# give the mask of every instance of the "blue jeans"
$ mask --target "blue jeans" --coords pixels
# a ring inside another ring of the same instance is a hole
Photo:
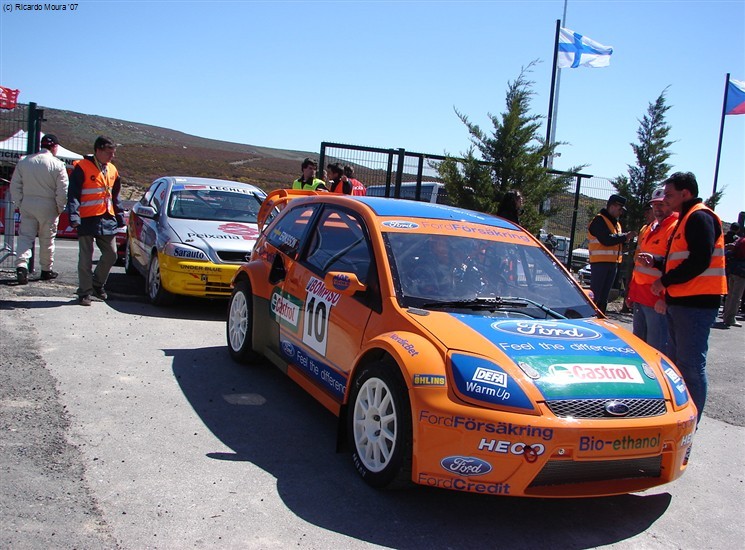
[[[674,305],[667,305],[669,336],[668,356],[675,364],[682,375],[692,399],[698,410],[698,421],[701,418],[706,399],[707,389],[706,360],[710,330],[716,319],[718,310],[714,308],[699,308]]]
[[[669,355],[668,350],[668,325],[667,316],[656,312],[653,307],[642,305],[638,303],[634,303],[632,326],[634,334],[662,353]]]

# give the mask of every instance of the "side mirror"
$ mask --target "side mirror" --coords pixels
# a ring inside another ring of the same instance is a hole
[[[360,291],[365,291],[368,286],[360,282],[356,274],[349,272],[328,272],[324,278],[324,284],[327,289],[341,294],[347,296],[351,296]]]
[[[153,219],[157,219],[158,215],[157,211],[153,207],[139,204],[136,204],[132,210],[136,215],[144,218]]]

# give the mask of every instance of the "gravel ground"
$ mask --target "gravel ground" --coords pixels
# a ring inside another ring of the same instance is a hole
[[[118,548],[84,479],[84,467],[79,449],[69,443],[65,435],[69,425],[68,415],[60,403],[56,384],[38,353],[40,342],[35,329],[24,324],[24,309],[17,306],[13,298],[18,294],[70,295],[75,289],[61,285],[29,286],[21,290],[8,284],[0,284],[0,429],[0,467],[2,482],[0,494],[0,517],[2,521],[0,532],[0,548],[14,549],[43,548]]]

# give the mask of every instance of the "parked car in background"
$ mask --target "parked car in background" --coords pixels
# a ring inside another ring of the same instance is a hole
[[[121,203],[124,210],[124,214],[125,226],[117,229],[116,237],[117,251],[117,265],[124,265],[127,232],[126,225],[129,215],[129,211],[136,201],[130,200],[123,200]],[[58,223],[57,238],[72,238],[77,239],[77,229],[72,227],[69,220],[69,213],[67,207],[60,216]]]
[[[696,424],[696,409],[677,370],[664,356],[616,324],[605,319],[567,270],[524,229],[502,218],[451,207],[404,200],[279,190],[267,196],[258,220],[262,228],[271,211],[283,208],[262,231],[249,260],[235,274],[226,327],[227,349],[236,361],[250,363],[263,355],[339,418],[337,448],[349,447],[358,474],[374,488],[415,482],[430,487],[504,496],[585,497],[636,492],[674,480],[685,472]]]
[[[140,201],[134,204],[129,216],[125,249],[125,270],[129,275],[142,274],[146,280],[146,291],[151,303],[158,305],[168,305],[178,295],[212,298],[226,298],[230,296],[232,279],[240,264],[248,260],[259,232],[256,224],[258,212],[266,195],[259,187],[239,182],[191,177],[162,177],[153,182]]]
[[[585,265],[589,263],[589,251],[588,247],[589,243],[587,239],[585,239],[580,247],[573,249],[572,252],[571,266],[573,270],[578,270],[585,266]]]
[[[435,182],[421,182],[420,201],[449,205],[450,203],[447,192],[443,183]],[[405,182],[401,184],[400,198],[405,199],[416,200],[416,182]],[[385,197],[386,185],[372,185],[367,187],[367,196]],[[389,190],[389,196],[393,198],[395,190],[395,184],[392,183]]]
[[[577,272],[579,281],[582,286],[589,286],[591,281],[591,264],[588,263]]]

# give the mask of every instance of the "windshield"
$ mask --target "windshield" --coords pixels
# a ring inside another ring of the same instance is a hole
[[[552,257],[536,246],[486,239],[418,233],[384,232],[390,262],[394,269],[397,298],[403,307],[453,307],[475,305],[481,310],[485,304],[515,306],[517,300],[522,300],[526,307],[544,306],[559,315],[574,318],[594,316],[595,311],[587,297]],[[503,298],[502,303],[494,298]]]
[[[252,223],[256,223],[262,198],[250,192],[238,192],[225,189],[201,189],[196,186],[182,189],[174,189],[171,194],[168,209],[168,217],[175,218],[220,221],[230,221]]]

